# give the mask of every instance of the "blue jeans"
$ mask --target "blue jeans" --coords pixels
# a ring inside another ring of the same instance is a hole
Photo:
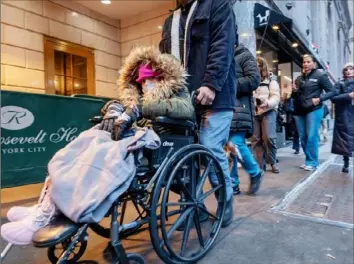
[[[245,136],[246,138],[246,133],[244,132],[238,132],[234,133],[231,133],[230,137],[230,141],[236,146],[242,159],[241,163],[243,167],[247,172],[251,178],[257,176],[261,171],[258,165],[258,164],[250,151],[246,143]],[[233,160],[234,162],[233,167],[230,174],[233,186],[235,186],[239,185],[238,169],[237,164],[237,159],[235,156]]]
[[[319,130],[324,113],[323,106],[321,108],[311,112],[303,116],[295,116],[296,123],[297,127],[300,137],[302,147],[306,157],[305,161],[305,165],[308,166],[317,167],[319,164],[318,156],[320,139],[319,134]]]
[[[227,200],[231,199],[233,196],[229,167],[227,158],[225,153],[223,147],[227,142],[229,135],[230,127],[233,115],[233,110],[207,110],[202,113],[200,123],[200,134],[199,138],[202,145],[210,149],[213,154],[220,164],[223,171],[226,182],[226,194]],[[217,186],[218,182],[217,177],[214,170],[212,168],[209,173],[209,180],[212,186]]]

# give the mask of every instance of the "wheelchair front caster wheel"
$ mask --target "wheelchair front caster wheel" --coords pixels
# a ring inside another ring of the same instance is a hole
[[[133,253],[129,253],[131,254],[127,254],[128,263],[126,264],[145,264],[145,261],[143,257],[139,254]],[[118,264],[121,264],[121,262],[118,262]]]
[[[54,246],[48,248],[47,253],[48,258],[52,264],[53,264],[57,263],[60,258],[68,248],[72,241],[72,238],[69,238],[61,243]],[[74,250],[70,253],[68,258],[65,262],[65,263],[70,264],[78,263],[77,262],[83,255],[84,254],[87,247],[87,241],[83,240],[79,241],[78,241],[74,248]]]

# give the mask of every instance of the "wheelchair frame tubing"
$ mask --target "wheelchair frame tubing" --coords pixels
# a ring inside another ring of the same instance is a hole
[[[72,241],[69,246],[64,252],[61,256],[57,263],[58,264],[65,264],[72,251],[74,250],[76,244],[81,240],[83,236],[86,236],[86,231],[90,225],[86,224],[84,225],[83,225],[75,235]]]
[[[111,228],[111,244],[114,250],[118,257],[118,263],[125,264],[129,264],[129,263],[126,252],[122,244],[119,239],[119,232],[120,224],[118,221],[119,212],[118,211],[119,203],[115,203],[112,207]]]

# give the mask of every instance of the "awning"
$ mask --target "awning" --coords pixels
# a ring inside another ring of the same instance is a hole
[[[302,61],[302,55],[307,54],[311,54],[315,59],[319,67],[326,71],[332,81],[336,81],[332,73],[328,71],[327,66],[312,47],[312,45],[307,39],[301,32],[297,26],[293,23],[291,19],[267,7],[260,4],[256,3],[254,7],[254,28],[264,33],[266,37],[265,38],[280,49],[289,56],[291,56],[297,64],[301,65]],[[273,26],[278,26],[278,30],[273,30]],[[294,42],[299,46],[293,47]]]
[[[261,28],[266,26],[269,25],[269,26],[282,24],[286,24],[291,27],[292,20],[289,18],[275,11],[270,9],[267,7],[260,4],[256,3],[254,9],[254,25],[255,29]]]

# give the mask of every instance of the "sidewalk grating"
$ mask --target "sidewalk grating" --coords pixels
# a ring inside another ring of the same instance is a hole
[[[298,214],[306,216],[321,218],[353,224],[353,177],[349,174],[345,174],[341,173],[341,166],[332,164],[327,167],[325,171],[320,175],[301,192],[297,198],[288,205],[289,206],[283,210],[286,212]]]

